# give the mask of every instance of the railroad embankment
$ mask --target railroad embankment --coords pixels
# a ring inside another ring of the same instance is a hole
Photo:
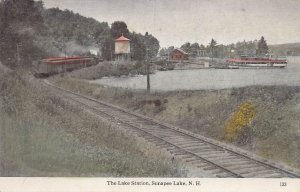
[[[241,88],[218,90],[188,91],[168,92],[160,92],[148,94],[144,92],[125,89],[108,87],[95,84],[91,84],[86,81],[72,78],[57,78],[55,84],[80,93],[90,95],[94,97],[132,110],[168,123],[174,124],[199,134],[233,144],[240,147],[253,152],[263,157],[277,161],[284,162],[293,167],[300,168],[300,152],[299,148],[300,144],[300,87],[278,86],[253,86]]]
[[[69,77],[75,78],[92,80],[99,79],[103,77],[112,76],[123,76],[123,75],[127,76],[141,74],[146,74],[146,70],[145,66],[142,61],[122,61],[118,62],[112,61],[104,61],[94,66],[88,67],[81,70],[75,70],[66,74]],[[58,74],[59,77],[63,74]]]
[[[147,177],[182,176],[177,166],[171,162],[169,157],[158,151],[155,147],[148,144],[143,141],[129,136],[125,133],[115,128],[107,122],[98,119],[88,114],[71,103],[56,95],[38,83],[34,83],[35,79],[31,79],[29,84],[28,78],[22,78],[22,73],[19,72],[1,73],[0,80],[0,147],[1,151],[0,160],[0,170],[1,176],[108,176]]]

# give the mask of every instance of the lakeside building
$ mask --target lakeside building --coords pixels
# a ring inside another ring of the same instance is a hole
[[[172,60],[188,60],[189,58],[189,54],[182,50],[182,49],[176,48],[178,49],[174,49],[169,55],[169,59]]]

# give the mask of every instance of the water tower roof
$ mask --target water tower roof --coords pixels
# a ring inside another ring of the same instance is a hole
[[[129,41],[131,40],[123,36],[123,33],[122,36],[118,37],[120,38],[115,39],[115,41]]]

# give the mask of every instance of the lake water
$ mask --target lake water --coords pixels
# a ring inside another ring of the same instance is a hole
[[[288,57],[288,66],[283,69],[208,69],[186,70],[160,71],[150,75],[151,89],[154,90],[162,90],[166,91],[175,90],[190,90],[213,89],[219,89],[237,87],[241,87],[253,85],[283,85],[300,86],[300,57]],[[120,87],[132,89],[146,89],[146,76],[136,76],[132,77],[107,77],[89,82],[116,87]]]

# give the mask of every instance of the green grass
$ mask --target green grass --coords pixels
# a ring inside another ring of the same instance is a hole
[[[37,82],[32,85],[22,78],[20,74],[15,72],[0,77],[0,122],[1,138],[0,142],[1,152],[1,176],[105,176],[150,177],[183,176],[176,164],[172,164],[169,157],[161,151],[142,140],[131,137],[125,132],[119,130],[111,124],[100,120],[88,114],[75,106],[71,103],[55,95],[42,86]]]
[[[95,84],[91,84],[83,80],[68,78],[57,80],[57,84],[66,88],[101,99],[132,110],[139,113],[153,117],[159,120],[180,126],[182,128],[219,140],[226,142],[225,137],[225,125],[239,108],[242,103],[251,102],[256,108],[256,116],[238,136],[232,143],[233,144],[267,158],[278,161],[284,162],[296,168],[300,169],[300,105],[300,87],[278,86],[253,86],[241,88],[218,90],[158,92],[149,94],[142,91],[136,91],[119,88],[106,87]]]
[[[99,79],[106,76],[120,76],[124,75],[129,76],[127,75],[145,74],[146,72],[145,64],[141,61],[125,61],[121,62],[103,61],[105,62],[101,62],[97,65],[78,70],[75,70],[71,72],[66,73],[67,76],[75,78],[86,79],[92,80]]]

